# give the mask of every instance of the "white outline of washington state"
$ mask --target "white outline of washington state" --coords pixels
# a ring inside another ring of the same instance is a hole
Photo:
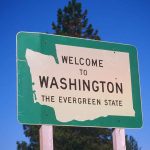
[[[56,44],[56,52],[58,60],[58,65],[53,56],[40,53],[27,48],[26,51],[26,56],[27,63],[29,67],[32,81],[32,88],[33,92],[34,103],[38,102],[39,104],[48,106],[53,108],[55,112],[56,119],[61,122],[66,122],[74,120],[80,121],[93,120],[100,117],[105,117],[110,115],[113,116],[135,116],[135,112],[133,108],[132,95],[131,81],[130,72],[129,54],[125,52],[115,52],[111,51],[88,48],[83,47],[71,46]],[[123,82],[123,93],[114,93],[104,92],[84,91],[64,89],[53,87],[55,88],[41,88],[40,82],[39,80],[39,76],[43,76],[51,78],[54,76],[58,83],[60,82],[60,78],[73,79],[87,80],[94,81],[92,80],[101,81],[111,81],[112,83],[119,82]],[[94,66],[78,65],[66,63],[62,63],[62,56],[70,56],[78,58],[76,59],[82,58],[86,58],[98,60],[103,60],[103,67]],[[66,103],[63,101],[63,97],[66,98],[66,97],[77,98],[81,98],[91,99],[90,103],[93,99],[97,99],[101,100],[101,104],[99,105],[86,104],[70,103]],[[104,105],[104,100],[122,100],[122,106],[114,106]],[[50,97],[53,96],[54,102],[47,102],[42,100],[42,94]],[[81,75],[80,69],[87,70],[87,75]],[[62,98],[60,103],[59,99],[60,96]]]

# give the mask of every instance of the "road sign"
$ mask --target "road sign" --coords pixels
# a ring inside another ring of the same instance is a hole
[[[142,119],[139,80],[137,57],[137,52],[135,47],[129,45],[77,38],[38,33],[20,32],[17,35],[17,71],[18,91],[18,119],[21,123],[30,124],[45,124],[58,125],[81,126],[113,127],[138,128],[142,126]]]

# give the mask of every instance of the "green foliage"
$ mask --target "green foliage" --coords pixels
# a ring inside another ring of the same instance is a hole
[[[69,36],[78,37],[93,39],[100,40],[100,37],[98,35],[98,31],[93,29],[93,28],[92,24],[88,24],[88,20],[87,16],[88,10],[82,11],[82,7],[81,3],[77,2],[75,1],[77,0],[72,0],[68,2],[68,6],[65,6],[64,9],[58,9],[57,14],[57,23],[56,25],[53,21],[52,26],[52,28],[55,32],[56,34]]]
[[[68,127],[54,127],[54,144],[55,150],[112,150],[112,129],[98,128],[90,128]],[[93,28],[92,24],[88,24],[87,11],[88,10],[82,11],[82,7],[81,3],[80,3],[75,0],[70,0],[72,1],[69,1],[67,6],[64,7],[64,9],[58,9],[57,16],[57,23],[52,22],[52,27],[56,34],[70,36],[86,38],[100,40],[100,38],[98,35],[98,31],[93,29]],[[23,141],[21,142],[17,142],[17,149],[20,150],[39,150],[39,130],[40,126],[26,125],[23,126],[25,136],[29,138],[30,143],[28,145],[27,143]],[[127,150],[138,150],[137,142],[135,141],[133,137],[127,137]]]
[[[27,143],[25,141],[19,142],[17,140],[17,150],[27,150],[28,148]]]
[[[137,141],[131,136],[127,136],[126,134],[126,149],[129,150],[141,150],[141,148],[139,148]]]
[[[34,126],[36,125],[23,125],[23,127],[24,133],[27,138],[29,138],[29,142],[31,143],[27,144],[25,141],[19,142],[17,140],[17,150],[40,150],[39,141],[39,130],[41,126],[39,125]]]
[[[112,148],[112,144],[111,129],[92,128],[66,127],[55,127],[54,130],[54,144],[55,150],[111,150]]]

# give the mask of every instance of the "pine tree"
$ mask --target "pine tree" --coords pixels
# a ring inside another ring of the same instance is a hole
[[[39,130],[41,126],[39,125],[23,125],[23,127],[24,133],[27,138],[29,138],[29,142],[31,143],[27,144],[25,141],[19,142],[17,140],[17,150],[40,150],[39,141]]]
[[[126,134],[126,149],[129,150],[141,150],[140,146],[139,148],[137,141],[131,136],[127,136]]]
[[[71,150],[69,149],[76,150],[89,150],[93,149],[96,150],[100,149],[111,150],[112,148],[112,144],[111,129],[86,128],[72,127],[55,127],[54,130],[54,141],[55,149],[58,150],[60,149],[65,150]],[[68,36],[85,38],[90,39],[100,40],[100,37],[97,30],[94,30],[92,24],[88,24],[88,20],[87,16],[88,10],[82,11],[82,7],[81,3],[80,3],[75,0],[72,0],[68,2],[68,6],[65,6],[64,9],[58,9],[57,14],[57,23],[52,22],[52,28],[55,32],[55,34]]]
[[[55,150],[111,150],[113,146],[112,145],[112,129],[99,128],[67,127],[54,127],[54,144]],[[57,23],[52,22],[52,29],[54,30],[55,34],[68,36],[85,38],[90,39],[100,40],[100,37],[97,30],[94,30],[92,24],[90,24],[89,25],[87,16],[88,10],[82,11],[82,7],[81,3],[76,1],[77,0],[71,0],[67,3],[69,4],[63,8],[65,9],[58,9],[57,14]],[[29,138],[30,143],[28,144],[25,142],[17,142],[17,149],[20,150],[39,150],[39,132],[40,126],[36,126],[24,125],[23,127],[25,136]],[[133,141],[131,138],[127,139],[127,144],[131,146],[131,140],[133,144]],[[126,150],[135,150],[130,148]]]
[[[81,3],[76,2],[76,0],[72,0],[68,2],[68,6],[65,6],[63,10],[62,9],[58,9],[57,16],[57,23],[56,25],[53,21],[52,26],[52,27],[55,32],[55,34],[62,35],[77,37],[92,39],[100,40],[100,37],[98,35],[98,31],[93,29],[93,28],[92,24],[88,24],[88,20],[87,15],[88,11],[86,10],[82,12],[82,7]]]
[[[54,127],[54,144],[55,150],[92,150],[100,150],[98,149],[105,150],[110,150],[112,149],[112,145],[111,130],[107,129],[90,128],[84,127],[83,128],[79,127]]]

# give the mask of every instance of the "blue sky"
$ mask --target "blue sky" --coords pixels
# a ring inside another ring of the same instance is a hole
[[[20,31],[45,32],[53,33],[51,26],[51,22],[56,20],[56,13],[57,9],[67,4],[68,0],[37,0],[12,0],[14,1],[6,0],[1,0],[0,5],[0,43],[1,55],[0,64],[1,68],[0,73],[1,73],[0,84],[1,105],[0,114],[1,121],[0,128],[0,144],[2,150],[16,150],[16,141],[25,139],[23,134],[22,125],[19,124],[17,120],[16,97],[16,33]],[[98,29],[102,40],[106,41],[123,43],[135,45],[138,50],[139,68],[140,72],[141,94],[142,98],[143,120],[144,123],[142,129],[127,129],[126,132],[127,133],[134,136],[143,150],[149,150],[149,137],[150,131],[149,129],[150,121],[149,117],[150,113],[150,99],[149,101],[150,94],[149,89],[150,81],[148,77],[150,76],[150,71],[149,67],[150,61],[150,50],[149,39],[150,33],[150,10],[149,12],[150,1],[146,0],[126,0],[122,1],[118,0],[81,0],[84,8],[88,9],[88,13],[89,23],[92,23],[95,29]]]

